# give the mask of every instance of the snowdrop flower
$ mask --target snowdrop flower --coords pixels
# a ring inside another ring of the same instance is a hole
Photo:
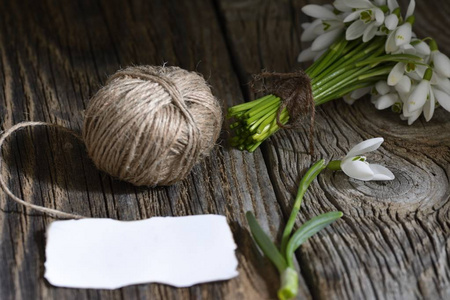
[[[363,88],[362,88],[355,90],[352,92],[344,96],[343,95],[343,99],[347,104],[352,105],[354,102],[370,92],[371,91],[373,87],[371,86]]]
[[[416,54],[422,57],[422,56],[426,56],[430,55],[431,51],[430,46],[429,48],[428,44],[421,40],[417,39],[413,39],[410,44],[414,47],[415,51]]]
[[[344,29],[344,25],[341,15],[337,14],[333,11],[333,6],[329,5],[325,5],[323,6],[311,4],[303,7],[302,11],[307,15],[317,19],[312,22],[310,26],[306,28],[301,37],[301,41],[312,41],[311,50],[316,52],[324,50],[330,46],[340,35]]]
[[[382,143],[383,143],[384,139],[380,137],[381,138],[373,138],[362,142],[353,147],[344,158],[341,162],[340,167],[345,174],[350,177],[360,180],[366,181],[370,181],[393,180],[395,177],[391,171],[385,167],[377,164],[371,164],[366,161],[365,153],[374,151],[379,148]]]
[[[409,48],[414,48],[409,45],[411,41],[413,34],[412,29],[412,25],[414,22],[414,16],[410,16],[405,23],[399,26],[390,32],[386,41],[385,48],[386,53],[392,53],[403,52],[404,48],[408,49]]]
[[[344,30],[345,25],[343,22],[344,15],[334,12],[334,7],[330,5],[322,5],[324,6],[310,4],[303,7],[302,10],[305,14],[316,19],[311,23],[307,23],[301,24],[304,30],[301,36],[301,42],[312,42],[311,46],[300,53],[298,60],[300,62],[308,61],[316,58],[326,51],[327,48],[336,41]]]
[[[388,1],[388,6],[392,13],[386,17],[385,24],[386,28],[391,31],[388,35],[385,46],[386,53],[391,53],[404,52],[402,48],[412,48],[409,44],[411,41],[411,39],[414,35],[412,31],[412,24],[414,23],[415,19],[413,15],[415,7],[415,0],[411,0],[409,4],[405,18],[406,21],[401,25],[397,27],[399,21],[400,14],[400,10],[396,1]]]
[[[362,37],[364,43],[372,39],[376,34],[380,26],[384,23],[385,15],[383,11],[378,7],[368,0],[345,0],[342,2],[349,7],[356,10],[349,14],[344,20],[345,23],[352,22],[346,31],[346,40],[353,40]]]
[[[411,125],[420,115],[422,111],[427,122],[431,119],[434,113],[435,105],[435,99],[433,90],[431,86],[430,80],[434,71],[430,68],[428,68],[423,78],[417,86],[415,86],[408,98],[408,99],[403,107],[403,117],[408,120],[408,124]]]
[[[445,54],[441,53],[438,49],[437,43],[433,40],[431,40],[430,45],[431,54],[430,58],[431,62],[432,63],[437,74],[441,76],[446,78],[450,77],[450,60]]]
[[[372,102],[378,110],[382,110],[390,107],[394,105],[395,104],[400,102],[398,94],[397,94],[395,89],[389,86],[386,81],[380,81],[378,82],[377,82],[372,93]]]

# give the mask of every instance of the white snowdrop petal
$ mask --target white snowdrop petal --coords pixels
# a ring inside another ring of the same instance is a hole
[[[375,103],[375,107],[379,110],[382,110],[390,107],[397,102],[398,102],[398,95],[396,94],[388,94],[380,97],[379,97]]]
[[[430,87],[430,84],[428,80],[422,80],[412,92],[408,99],[409,110],[411,113],[416,111],[422,108],[425,103],[426,102]]]
[[[450,112],[450,96],[449,94],[438,89],[433,89],[435,98],[442,107],[446,110]]]
[[[371,40],[375,35],[378,29],[378,27],[376,27],[376,24],[372,22],[372,23],[368,25],[364,32],[363,37],[363,42],[367,42]]]
[[[437,74],[433,74],[433,77],[435,77],[436,83],[435,85],[441,90],[447,93],[448,94],[450,94],[450,79],[448,78],[444,78],[440,76]],[[435,75],[437,76],[434,76]]]
[[[323,27],[322,22],[320,19],[316,19],[318,20],[313,21],[303,32],[301,35],[301,40],[302,42],[306,42],[313,41],[318,35],[316,32],[318,27],[322,28]]]
[[[373,10],[375,13],[375,22],[377,26],[378,24],[378,26],[382,24],[383,24],[385,18],[384,14],[382,10],[378,8],[377,8]]]
[[[353,104],[357,99],[351,97],[351,96],[347,94],[348,95],[345,95],[341,98],[345,101],[344,102],[350,105],[354,105]]]
[[[387,83],[386,81],[382,80],[376,83],[375,87],[377,91],[380,95],[384,95],[390,92],[390,88]]]
[[[327,48],[338,38],[342,31],[341,29],[337,29],[335,30],[329,31],[321,35],[315,39],[311,46],[312,51],[319,51],[323,50]]]
[[[366,28],[366,24],[361,20],[358,20],[354,22],[347,28],[346,33],[346,39],[349,40],[353,40],[358,38],[362,36]]]
[[[312,60],[315,57],[316,53],[317,52],[312,51],[311,48],[306,48],[308,49],[303,50],[299,55],[297,59],[298,62],[304,62]]]
[[[398,24],[399,20],[397,16],[398,15],[392,14],[390,15],[388,15],[385,19],[385,25],[387,29],[392,30],[396,28]]]
[[[408,118],[408,125],[411,125],[418,119],[422,112],[422,108],[420,108],[420,109],[413,112],[411,114]]]
[[[348,153],[345,158],[358,156],[368,152],[374,151],[374,150],[378,149],[383,142],[385,140],[381,137],[377,137],[379,138],[372,138],[364,141],[354,146]]]
[[[358,11],[355,11],[351,13],[345,18],[344,18],[343,22],[345,23],[353,21],[361,17],[360,16],[361,11],[360,10],[356,10]]]
[[[416,67],[413,73],[417,73],[417,75],[421,78],[420,81],[423,78],[428,67],[429,66],[417,65],[416,66]]]
[[[450,59],[444,54],[439,51],[433,51],[432,53],[432,57],[434,64],[434,68],[437,73],[445,77],[450,77]]]
[[[391,71],[388,76],[387,84],[391,86],[395,86],[402,78],[405,71],[405,64],[401,62],[400,62],[396,64]]]
[[[412,28],[410,23],[407,22],[397,28],[395,35],[395,42],[396,46],[399,46],[407,44],[410,42],[412,34]]]
[[[369,164],[370,167],[374,174],[373,179],[372,177],[371,181],[392,180],[395,179],[395,175],[387,168],[383,166],[376,164]]]
[[[370,85],[369,87],[361,88],[354,91],[350,94],[351,98],[356,99],[354,100],[358,99],[367,94],[371,91],[372,87]]]
[[[409,72],[407,75],[411,78],[414,83],[414,81],[416,82],[420,82],[423,78],[423,73],[421,76],[420,72],[421,71],[417,69],[417,66],[416,69],[416,70],[412,72]]]
[[[315,61],[321,57],[323,53],[324,54],[325,53],[327,49],[323,49],[323,50],[316,52],[317,53],[315,57],[314,56],[314,61]]]
[[[392,53],[398,50],[398,47],[395,42],[395,36],[396,30],[394,30],[390,33],[389,34],[385,44],[385,50],[387,54]]]
[[[427,122],[430,121],[434,113],[435,107],[435,100],[434,95],[432,89],[430,89],[429,94],[429,100],[428,98],[423,108],[423,113],[425,118]]]
[[[417,51],[416,50],[411,44],[405,44],[400,46],[401,52],[401,53],[406,54],[408,54],[415,55]]]
[[[404,75],[403,75],[399,82],[395,85],[395,88],[397,92],[402,93],[406,93],[410,92],[411,88],[411,80],[408,76]]]
[[[344,0],[336,0],[335,2],[334,0],[333,6],[338,10],[344,12],[351,12],[352,10],[352,8],[347,6],[344,2]]]
[[[386,5],[386,0],[373,0],[375,5],[379,7],[379,6]]]
[[[413,15],[415,8],[415,0],[410,0],[406,14],[405,19],[412,15]]]
[[[430,55],[431,51],[430,48],[426,42],[420,41],[418,44],[414,45],[414,47],[416,50],[418,54],[426,56],[426,55]]]
[[[368,163],[356,160],[357,161],[352,161],[352,157],[349,157],[351,158],[342,161],[341,164],[341,168],[344,173],[348,176],[357,179],[365,181],[369,181],[373,178],[374,174]]]
[[[310,27],[312,23],[310,22],[305,22],[300,25],[303,30],[305,30],[309,27]]]
[[[390,11],[391,12],[397,8],[399,7],[399,5],[397,1],[398,0],[387,0],[387,4]]]
[[[405,102],[404,103],[402,109],[403,115],[407,118],[412,116],[413,114],[414,113],[410,112],[409,105],[407,101]]]
[[[306,5],[302,8],[302,12],[311,17],[320,19],[325,20],[330,19],[334,19],[336,16],[333,12],[325,7],[318,5],[312,4],[308,4],[310,5]]]
[[[371,8],[375,6],[368,0],[343,0],[344,4],[349,7],[359,9],[367,8]]]

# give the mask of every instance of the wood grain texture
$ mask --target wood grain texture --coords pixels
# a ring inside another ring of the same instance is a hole
[[[370,155],[369,159],[386,165],[394,171],[397,180],[386,183],[366,183],[349,179],[341,173],[323,172],[308,192],[297,225],[317,214],[333,210],[343,210],[345,218],[310,240],[297,253],[301,274],[299,299],[444,299],[450,297],[449,253],[450,249],[449,198],[450,125],[448,114],[440,109],[430,123],[419,121],[409,127],[393,113],[375,110],[368,101],[362,100],[351,107],[338,101],[321,106],[316,120],[315,157],[308,156],[308,124],[301,129],[279,132],[253,154],[242,153],[227,147],[228,131],[224,130],[220,143],[210,156],[195,168],[188,179],[168,188],[137,188],[113,179],[95,169],[87,156],[83,145],[66,133],[44,128],[20,132],[10,139],[2,153],[7,164],[0,172],[8,178],[11,189],[27,201],[89,216],[133,220],[155,216],[218,213],[228,217],[237,244],[240,276],[230,281],[199,285],[191,288],[177,289],[157,284],[138,285],[114,291],[52,288],[43,278],[45,255],[45,231],[52,218],[24,210],[0,193],[0,299],[270,299],[275,297],[278,281],[276,271],[260,253],[251,240],[244,217],[245,211],[253,210],[261,224],[275,239],[289,212],[301,176],[314,160],[339,158],[357,142],[370,137],[383,136],[386,141],[380,150]],[[24,120],[49,121],[80,131],[87,101],[114,71],[127,65],[167,63],[203,73],[226,108],[254,97],[248,86],[252,74],[264,69],[283,72],[298,68],[296,57],[304,45],[299,42],[300,24],[308,19],[299,10],[307,1],[218,0],[214,1],[81,1],[29,1],[0,1],[0,127],[4,129]],[[450,55],[450,42],[444,33],[450,24],[447,18],[450,5],[441,1],[429,2],[417,0],[416,29],[419,36],[434,36],[444,52]]]
[[[450,127],[448,112],[438,109],[432,121],[426,123],[423,119],[410,126],[401,121],[396,114],[386,111],[377,111],[366,98],[351,106],[339,101],[319,106],[315,124],[317,134],[314,140],[316,154],[312,158],[308,153],[308,122],[298,130],[285,130],[278,133],[263,146],[263,152],[276,193],[286,217],[289,213],[300,177],[311,164],[319,158],[336,159],[343,156],[355,144],[367,138],[383,136],[386,141],[380,150],[370,155],[369,159],[387,165],[397,177],[393,182],[363,182],[351,179],[338,172],[324,171],[307,193],[297,225],[318,214],[334,210],[344,211],[344,218],[303,245],[297,255],[302,273],[314,298],[321,299],[445,299],[450,297],[450,271],[449,267],[450,235],[449,195]],[[300,67],[294,62],[302,47],[299,38],[301,33],[297,21],[303,22],[307,19],[301,15],[300,8],[308,2],[298,1],[222,1],[220,6],[225,17],[228,42],[243,78],[241,85],[250,79],[249,74],[258,73],[263,69],[279,72],[288,72]],[[418,2],[416,18],[419,36],[434,36],[444,53],[450,54],[448,39],[441,32],[450,25],[445,15],[450,9],[450,4],[441,2],[434,4],[424,1]],[[325,3],[326,1],[312,1],[309,3]],[[251,51],[239,51],[239,49],[254,49]]]
[[[138,285],[113,291],[65,289],[52,287],[43,279],[44,268],[45,230],[53,219],[37,213],[25,211],[0,192],[0,299],[262,299],[275,297],[278,281],[276,270],[259,252],[249,235],[245,219],[245,212],[252,209],[258,216],[264,228],[274,236],[279,234],[279,228],[284,223],[261,151],[253,155],[226,148],[226,142],[217,147],[208,158],[195,167],[190,177],[176,185],[165,188],[136,188],[97,171],[85,153],[84,146],[71,136],[54,129],[39,128],[20,132],[9,140],[2,152],[7,164],[1,171],[8,179],[9,185],[16,194],[31,202],[88,216],[132,220],[158,216],[176,216],[215,213],[227,216],[238,245],[239,277],[230,281],[199,285],[189,288],[177,289],[157,284]],[[1,71],[0,76],[0,119],[3,130],[26,119],[53,122],[80,131],[87,100],[105,81],[108,75],[125,66],[143,64],[161,65],[166,63],[202,73],[212,86],[214,94],[224,102],[224,108],[242,102],[243,97],[231,63],[215,6],[205,1],[116,1],[43,1],[1,1],[0,38]],[[305,299],[310,297],[306,284],[301,284],[301,294]],[[225,131],[220,141],[228,137]]]

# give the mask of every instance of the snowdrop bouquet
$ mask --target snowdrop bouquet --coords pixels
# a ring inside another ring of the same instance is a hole
[[[372,101],[377,109],[391,108],[395,112],[399,113],[401,118],[411,124],[423,114],[427,122],[431,119],[436,107],[441,106],[450,112],[450,59],[438,49],[437,43],[431,38],[420,39],[413,32],[415,1],[411,0],[404,16],[396,0],[337,0],[331,5],[307,5],[301,10],[307,15],[315,19],[311,23],[303,24],[302,42],[311,42],[311,46],[300,53],[298,60],[302,62],[313,60],[312,65],[304,71],[309,78],[310,92],[316,106],[341,97],[350,104],[370,92]],[[236,119],[230,127],[236,135],[230,140],[233,147],[252,152],[266,139],[295,117],[283,104],[283,95],[269,94],[259,99],[229,108],[228,117]]]

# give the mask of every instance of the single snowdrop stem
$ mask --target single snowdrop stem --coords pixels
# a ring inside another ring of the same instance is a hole
[[[341,160],[333,160],[328,163],[327,168],[333,171],[337,171],[341,170]]]

